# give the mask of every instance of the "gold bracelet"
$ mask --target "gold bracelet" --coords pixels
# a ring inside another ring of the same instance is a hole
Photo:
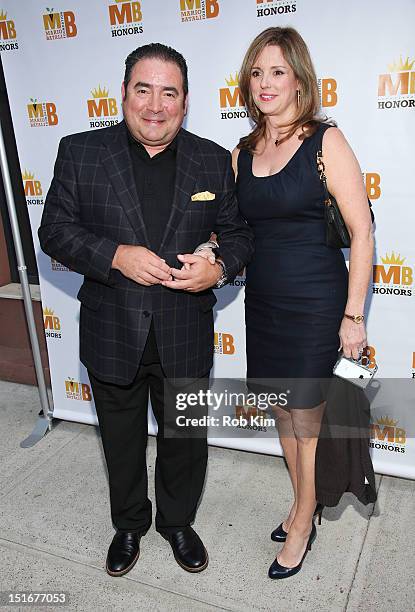
[[[344,316],[346,318],[353,321],[354,323],[359,324],[363,322],[364,320],[364,316],[363,314],[359,315],[350,315],[345,313]]]

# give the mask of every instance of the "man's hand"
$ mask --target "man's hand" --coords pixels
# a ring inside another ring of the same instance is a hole
[[[173,289],[185,290],[191,292],[199,292],[214,286],[222,275],[222,267],[218,263],[211,264],[208,259],[198,255],[189,254],[176,256],[185,266],[180,270],[171,267],[171,274],[174,280],[167,280],[160,283],[164,286]]]
[[[119,245],[115,253],[112,264],[112,268],[119,270],[125,276],[141,285],[148,286],[158,284],[171,279],[171,268],[166,264],[164,259],[162,259],[145,247],[139,246]]]

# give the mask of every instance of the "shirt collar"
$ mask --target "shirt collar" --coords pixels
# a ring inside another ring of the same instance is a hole
[[[134,138],[127,126],[126,127],[127,135],[130,148],[131,147],[138,147],[138,149],[148,155],[148,153],[144,146],[141,142]],[[170,149],[175,155],[177,151],[179,131],[176,135],[172,142],[164,149],[159,153],[157,153],[154,157],[161,155]]]

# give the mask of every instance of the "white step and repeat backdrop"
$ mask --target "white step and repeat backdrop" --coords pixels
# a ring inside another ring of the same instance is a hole
[[[379,365],[379,378],[394,379],[393,391],[378,395],[373,406],[372,447],[376,471],[415,478],[411,379],[415,378],[414,269],[415,264],[413,186],[414,173],[415,43],[413,35],[415,4],[412,0],[366,0],[171,0],[55,0],[49,8],[41,0],[0,0],[0,47],[15,129],[23,181],[39,265],[45,327],[50,359],[55,415],[61,419],[97,423],[87,373],[78,360],[78,329],[79,307],[75,296],[83,279],[40,251],[37,232],[60,138],[67,134],[112,125],[122,119],[120,87],[126,55],[137,46],[157,40],[179,49],[188,60],[190,76],[190,110],[185,124],[188,129],[232,149],[250,127],[238,87],[238,72],[245,50],[255,35],[269,26],[291,25],[298,29],[308,43],[318,75],[323,110],[339,124],[360,160],[364,180],[376,214],[376,250],[368,327],[369,343],[366,360]],[[234,283],[219,292],[215,318],[215,377],[245,377],[245,351],[243,301],[244,277],[237,277]],[[278,439],[260,431],[254,437],[241,430],[241,436],[213,443],[269,453],[280,453]]]

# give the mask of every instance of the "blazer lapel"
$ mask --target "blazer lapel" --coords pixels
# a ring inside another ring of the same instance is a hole
[[[114,191],[124,209],[132,227],[140,242],[143,243],[149,248],[149,243],[134,178],[125,123],[123,122],[113,130],[108,131],[104,138],[104,147],[101,157],[102,162]]]
[[[191,200],[193,189],[201,163],[200,156],[197,145],[188,135],[183,128],[178,136],[178,141],[176,157],[176,172],[173,202],[171,213],[165,230],[160,248],[160,252],[173,236],[179,225],[185,211]]]

